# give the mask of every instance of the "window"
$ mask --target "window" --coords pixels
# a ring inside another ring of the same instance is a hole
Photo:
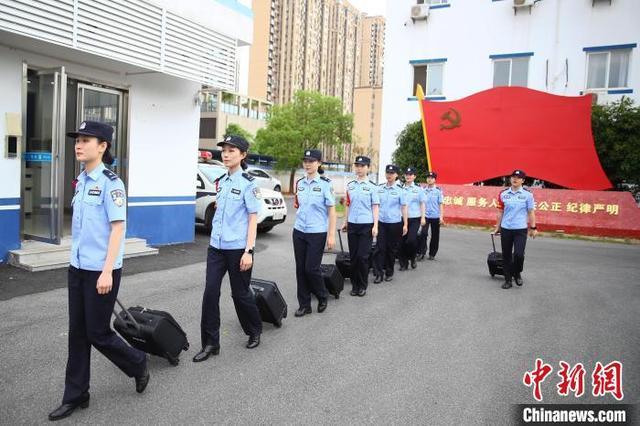
[[[448,4],[449,2],[449,0],[417,0],[417,4],[428,4],[433,5]]]
[[[257,169],[251,169],[247,172],[251,175],[260,178],[264,178],[268,179],[270,177],[266,173],[261,170]]]
[[[587,80],[586,89],[605,89],[626,88],[628,85],[628,78],[629,62],[631,49],[618,49],[609,51],[587,52]]]
[[[202,139],[216,139],[216,118],[200,118],[200,128],[199,137]]]
[[[506,86],[520,86],[527,87],[528,81],[528,77],[529,57],[511,57],[513,58],[494,59],[494,68],[493,87]]]
[[[443,79],[444,61],[439,62],[434,62],[421,65],[414,65],[414,83],[412,89],[412,95],[413,95],[418,84],[420,84],[425,90],[425,96],[441,96],[443,93]]]

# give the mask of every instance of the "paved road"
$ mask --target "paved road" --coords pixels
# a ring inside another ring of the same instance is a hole
[[[152,380],[146,394],[137,395],[132,382],[94,350],[92,366],[91,408],[74,413],[68,423],[89,424],[303,424],[510,424],[512,404],[533,402],[530,389],[521,384],[524,371],[532,369],[536,356],[558,369],[558,361],[583,362],[589,376],[595,362],[622,361],[625,402],[638,404],[640,385],[640,246],[544,238],[528,242],[524,287],[506,291],[487,274],[486,255],[491,244],[485,232],[448,228],[442,231],[441,251],[436,262],[421,261],[417,270],[399,273],[393,282],[371,286],[366,298],[350,298],[347,290],[339,300],[331,300],[326,313],[287,319],[280,330],[266,324],[262,344],[256,351],[243,348],[246,338],[238,325],[227,282],[222,295],[222,354],[200,365],[189,361],[198,349],[200,306],[204,280],[204,248],[198,261],[195,254],[184,254],[189,264],[159,271],[143,268],[132,259],[126,266],[139,272],[126,275],[120,298],[130,305],[138,304],[170,311],[185,328],[193,345],[178,367],[172,367],[164,360],[153,358],[150,363]],[[47,412],[58,404],[62,394],[66,356],[66,289],[59,288],[0,301],[0,424],[45,424]],[[292,252],[291,221],[260,237],[254,276],[277,280],[292,312],[297,307]],[[543,385],[544,403],[576,402],[574,398],[562,398],[555,394],[556,372]],[[577,402],[613,402],[610,396],[599,399],[587,395]],[[54,286],[64,287],[64,273],[58,275]],[[206,235],[199,234],[197,245],[206,245]],[[325,262],[333,262],[333,255],[326,254]]]

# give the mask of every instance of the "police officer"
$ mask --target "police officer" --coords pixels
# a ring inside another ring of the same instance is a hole
[[[535,204],[533,194],[523,187],[524,180],[526,176],[525,172],[517,169],[512,172],[510,179],[511,186],[501,192],[498,198],[498,211],[495,233],[501,235],[501,241],[505,282],[502,286],[504,290],[512,287],[513,278],[518,286],[523,286],[522,273],[527,235],[535,238],[537,234],[536,222],[534,208]]]
[[[110,152],[113,130],[109,125],[92,121],[83,121],[77,131],[66,134],[75,139],[75,158],[84,165],[84,171],[78,176],[73,199],[72,244],[68,281],[69,316],[68,353],[64,394],[61,405],[49,414],[49,420],[55,421],[70,416],[77,407],[86,408],[89,404],[89,392],[91,345],[98,350],[130,377],[134,377],[137,392],[142,393],[150,380],[145,353],[128,346],[110,327],[110,321],[120,284],[126,223],[126,198],[124,185],[117,175],[105,167],[104,163],[113,164],[113,158]]]
[[[426,252],[427,241],[430,227],[431,233],[431,239],[429,244],[428,259],[434,260],[439,248],[439,244],[440,226],[444,224],[443,192],[442,189],[436,186],[437,173],[430,171],[427,175],[426,181],[428,186],[424,189],[425,195],[426,222],[418,239],[418,250],[420,254],[419,260],[423,259]]]
[[[368,174],[370,166],[370,158],[363,156],[357,156],[354,163],[356,179],[347,184],[346,194],[347,198],[345,213],[345,221],[341,229],[348,232],[348,241],[351,265],[351,279],[352,287],[351,296],[365,296],[368,285],[369,259],[371,252],[373,238],[377,237],[378,233],[379,197],[377,185],[368,179]]]
[[[296,318],[311,313],[311,292],[318,298],[318,313],[326,311],[328,295],[320,269],[325,243],[329,250],[333,249],[335,242],[336,223],[335,198],[330,179],[320,175],[324,173],[321,167],[322,153],[318,150],[306,150],[303,159],[303,166],[307,175],[296,182],[294,207],[298,208],[293,233],[293,241],[296,266],[297,292],[299,308],[295,313]]]
[[[417,235],[419,227],[425,225],[425,195],[423,190],[415,182],[416,172],[414,167],[408,167],[405,171],[405,183],[404,188],[408,209],[408,232],[403,238],[402,248],[400,254],[399,260],[400,266],[399,270],[403,271],[407,270],[410,262],[412,270],[416,268]]]
[[[201,327],[202,350],[192,359],[196,362],[207,360],[209,356],[219,354],[220,344],[220,317],[219,302],[222,279],[228,271],[233,301],[242,329],[249,337],[246,347],[250,349],[259,346],[262,329],[261,318],[253,295],[249,287],[251,278],[254,251],[257,229],[257,214],[259,210],[261,195],[253,177],[242,171],[248,168],[245,161],[250,143],[240,136],[229,136],[217,145],[222,147],[222,161],[229,171],[215,181],[217,193],[216,210],[213,218],[210,245],[208,249],[206,273],[206,283],[203,297]]]
[[[379,232],[377,240],[377,252],[375,269],[376,275],[374,281],[376,284],[382,282],[384,276],[384,281],[390,281],[393,279],[395,260],[397,256],[398,248],[403,236],[407,234],[408,230],[407,204],[405,194],[401,185],[397,180],[399,171],[399,167],[395,165],[387,165],[385,171],[386,182],[379,185],[378,191],[380,200],[379,217]]]

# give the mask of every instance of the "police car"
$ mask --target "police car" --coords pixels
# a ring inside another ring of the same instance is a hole
[[[203,224],[208,232],[211,230],[211,225],[216,206],[216,199],[215,180],[227,172],[226,168],[210,161],[199,161],[198,166],[196,185],[196,206],[195,219],[196,223]],[[258,230],[262,232],[268,232],[275,226],[285,221],[287,214],[287,209],[285,201],[281,193],[270,189],[261,188],[261,208],[258,214]]]
[[[280,180],[272,176],[264,170],[260,168],[254,167],[250,167],[247,169],[247,173],[255,178],[255,181],[258,187],[266,189],[272,189],[276,191],[280,192],[282,186]]]

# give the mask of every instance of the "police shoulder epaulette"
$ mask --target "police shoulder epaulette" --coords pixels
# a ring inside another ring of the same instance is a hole
[[[375,186],[378,185],[376,183],[370,180],[369,181],[370,183]]]
[[[348,182],[348,184],[350,184],[358,181],[354,179],[354,180]]]
[[[324,176],[320,176],[320,179],[330,183],[331,182],[331,178],[330,180],[329,178]]]
[[[531,193],[532,192],[530,188],[528,187],[522,186],[522,189],[526,191]]]
[[[442,190],[440,187],[436,186],[435,189]]]
[[[103,171],[103,174],[112,181],[114,181],[118,179],[118,178],[117,174],[110,170],[105,168]]]
[[[508,187],[506,188],[502,191],[500,192],[505,192],[510,190],[511,188],[512,187]]]
[[[245,172],[241,174],[243,175],[242,176],[249,181],[254,181],[255,179],[254,177]]]
[[[296,181],[296,184],[303,180],[304,178],[304,176],[300,178]]]
[[[226,176],[228,175],[225,172],[224,174],[215,179],[214,182],[216,184],[220,181]]]

